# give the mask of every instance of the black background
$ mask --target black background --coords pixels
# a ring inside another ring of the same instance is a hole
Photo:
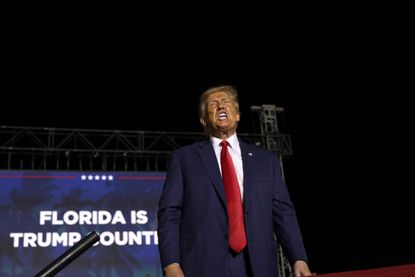
[[[281,131],[291,135],[294,155],[285,159],[286,180],[296,206],[312,270],[321,273],[415,263],[415,230],[413,226],[415,207],[412,187],[415,181],[413,120],[414,62],[413,24],[409,18],[399,12],[387,11],[340,15],[337,9],[325,18],[318,14],[287,16],[283,10],[276,11],[264,8],[240,11],[183,13],[140,12],[133,16],[79,16],[7,15],[3,11],[2,52],[2,72],[0,125],[100,129],[201,132],[197,112],[198,95],[210,86],[221,84],[233,84],[239,90],[242,116],[239,132],[259,132],[259,124],[250,110],[251,105],[274,104],[285,109],[281,117]]]

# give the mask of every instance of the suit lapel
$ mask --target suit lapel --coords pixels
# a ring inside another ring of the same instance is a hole
[[[252,186],[253,182],[252,183],[253,177],[253,170],[255,167],[255,153],[250,148],[249,144],[248,144],[241,140],[239,140],[239,141],[241,152],[243,166],[244,178],[243,183],[243,187],[244,191],[243,196],[244,209],[245,213],[249,211],[250,205],[251,204],[249,200],[250,198]]]
[[[208,141],[201,142],[197,150],[204,166],[209,175],[213,185],[220,199],[223,203],[226,208],[226,200],[225,195],[224,188],[217,159],[212,145],[211,144],[210,140],[206,140]]]

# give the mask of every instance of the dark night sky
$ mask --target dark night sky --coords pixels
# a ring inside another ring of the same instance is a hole
[[[399,17],[386,16],[359,18],[348,16],[338,18],[336,14],[323,19],[319,17],[292,18],[254,10],[250,16],[239,13],[191,16],[170,16],[152,13],[135,16],[65,16],[6,16],[2,38],[3,51],[0,125],[162,131],[201,131],[197,115],[198,95],[211,85],[229,83],[239,88],[242,114],[240,132],[256,132],[258,128],[249,109],[251,105],[274,104],[285,108],[282,131],[291,135],[294,154],[285,160],[287,180],[298,214],[312,269],[321,273],[415,263],[415,241],[413,185],[415,181],[413,120],[414,116],[412,96],[414,89],[414,48],[412,24]]]

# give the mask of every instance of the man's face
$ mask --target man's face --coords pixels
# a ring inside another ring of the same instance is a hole
[[[238,121],[240,120],[240,114],[237,109],[235,101],[230,97],[227,93],[218,91],[219,92],[212,93],[207,99],[207,116],[203,121],[202,119],[202,124],[207,125],[210,133],[214,132],[227,132],[230,136],[236,130]]]

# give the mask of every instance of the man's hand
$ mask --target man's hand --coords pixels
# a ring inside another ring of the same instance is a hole
[[[171,264],[164,268],[165,276],[166,277],[184,277],[184,274],[179,265],[180,264],[173,263],[175,264]]]
[[[311,273],[310,268],[309,270],[308,264],[304,261],[299,260],[294,263],[294,269],[295,277],[312,276],[317,274],[315,273]]]

